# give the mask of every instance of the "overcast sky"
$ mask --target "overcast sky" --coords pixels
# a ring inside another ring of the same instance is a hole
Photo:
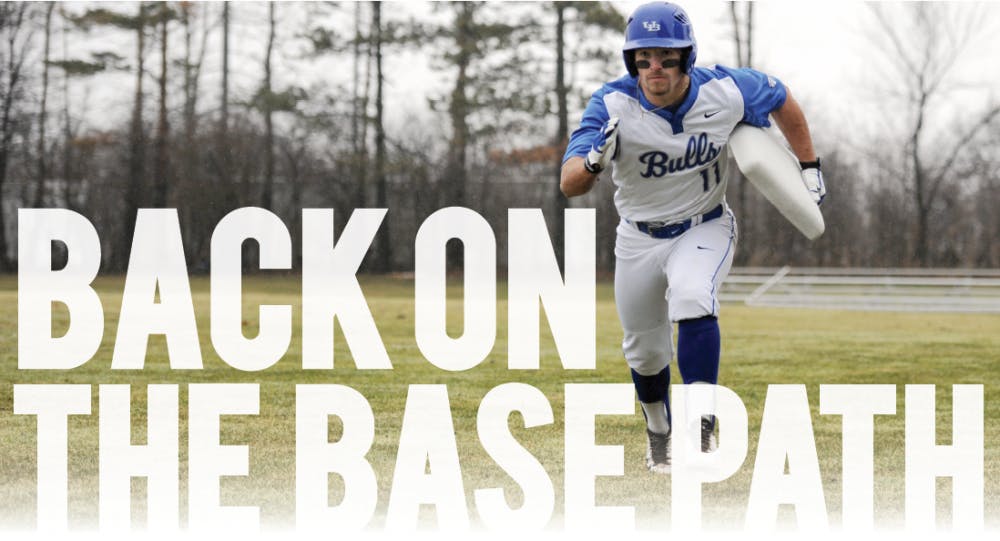
[[[837,0],[809,1],[810,0],[755,2],[754,66],[776,76],[792,89],[818,131],[816,137],[821,142],[825,138],[842,140],[857,132],[883,129],[893,111],[881,93],[881,83],[871,79],[878,76],[879,54],[868,35],[878,29],[868,3]],[[1000,99],[1000,24],[1000,2],[988,2],[977,5],[983,16],[978,39],[969,46],[966,56],[955,59],[954,85],[963,87],[952,96],[952,102],[965,109]],[[729,2],[694,0],[679,3],[691,17],[699,47],[698,65],[706,66],[715,63],[733,65],[735,56]],[[406,76],[390,83],[388,109],[412,106],[413,78]],[[413,73],[423,62],[418,51],[392,57],[405,67],[393,73]],[[617,9],[626,16],[644,2],[613,2]],[[613,50],[621,46],[623,36],[612,40],[607,46]],[[958,3],[957,9],[974,9],[973,3]],[[433,88],[433,80],[427,76],[421,83]],[[946,114],[935,121],[946,124]]]
[[[792,89],[819,133],[815,134],[820,142],[826,137],[842,139],[858,131],[872,130],[894,119],[880,89],[879,55],[868,36],[876,28],[869,5],[859,2],[827,0],[823,1],[772,1],[755,3],[754,66],[780,79]],[[969,109],[1000,97],[1000,1],[978,5],[983,16],[980,36],[963,57],[955,59],[954,85],[963,89],[951,95],[951,109],[944,103],[938,110]],[[425,100],[414,100],[415,91],[445,93],[448,82],[430,73],[426,52],[416,48],[390,54],[386,57],[387,87],[386,115],[393,120],[425,106]],[[266,7],[265,3],[233,3],[232,84],[234,95],[245,97],[259,81],[260,63],[265,43]],[[694,0],[680,3],[691,16],[699,46],[698,65],[722,64],[733,65],[735,56],[728,2]],[[350,76],[350,65],[342,58],[308,66],[295,58],[301,54],[302,42],[289,39],[304,29],[303,9],[293,9],[287,4],[279,11],[280,33],[286,45],[276,63],[276,77],[292,83]],[[88,104],[90,123],[98,127],[104,121],[127,118],[131,105],[130,89],[132,76],[124,74],[96,78],[91,84]],[[408,11],[437,17],[426,2],[393,3],[383,16],[390,19]],[[220,48],[210,42],[203,87],[214,91],[219,70],[214,55]],[[344,31],[353,31],[353,8],[347,4],[336,16]],[[91,48],[109,49],[107,34],[93,34],[89,39]],[[132,37],[124,34],[115,38],[126,56],[132,58]],[[614,2],[620,12],[626,15],[644,2]],[[609,51],[621,47],[622,36],[605,43]],[[942,125],[953,112],[947,111],[936,120]],[[970,3],[960,3],[959,10],[976,8]],[[173,40],[180,40],[179,30],[174,32]]]

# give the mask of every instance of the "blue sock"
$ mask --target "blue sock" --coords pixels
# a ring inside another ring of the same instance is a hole
[[[720,331],[717,318],[713,316],[707,316],[700,318],[680,321],[678,325],[678,335],[677,356],[678,368],[684,383],[688,384],[699,381],[713,384],[717,384],[720,359],[721,341]]]
[[[671,421],[671,415],[669,405],[669,393],[670,375],[669,365],[656,375],[646,376],[641,375],[634,370],[630,370],[639,401],[646,404],[663,401],[667,414],[668,425]]]

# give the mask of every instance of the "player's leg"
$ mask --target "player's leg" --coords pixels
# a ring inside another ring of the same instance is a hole
[[[668,260],[667,269],[669,283],[668,296],[671,320],[678,323],[678,342],[677,346],[678,368],[685,384],[703,383],[716,384],[718,380],[721,346],[721,335],[718,322],[719,306],[717,293],[731,266],[736,240],[736,227],[731,213],[727,212],[720,218],[694,227],[679,238]],[[703,450],[714,449],[714,415],[702,419]]]
[[[721,218],[697,225],[678,238],[667,260],[666,269],[669,286],[667,293],[670,320],[678,324],[678,366],[685,383],[701,382],[717,383],[720,346],[720,336],[717,318],[719,313],[718,291],[731,266],[736,242],[736,227],[731,214],[727,212]]]
[[[630,369],[637,394],[647,420],[648,427],[655,432],[664,433],[669,432],[669,420],[665,405],[669,384],[669,362],[672,355],[671,325],[667,317],[667,307],[664,295],[666,288],[666,280],[654,266],[645,265],[638,259],[618,259],[616,263],[615,280],[615,293],[616,305],[623,330],[623,352]]]
[[[615,296],[617,309],[624,333],[622,346],[624,355],[629,366],[636,391],[646,422],[650,446],[647,456],[647,465],[653,472],[669,473],[669,445],[670,421],[668,408],[669,362],[672,355],[671,340],[671,325],[668,319],[665,296],[666,280],[662,270],[662,243],[648,237],[640,238],[627,232],[620,234],[616,247]]]

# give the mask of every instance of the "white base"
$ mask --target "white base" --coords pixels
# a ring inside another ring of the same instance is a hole
[[[801,171],[795,158],[773,137],[761,128],[740,124],[733,130],[729,144],[730,148],[739,168],[747,178],[779,211],[789,221],[811,241],[822,235],[825,229],[824,217],[801,181]]]

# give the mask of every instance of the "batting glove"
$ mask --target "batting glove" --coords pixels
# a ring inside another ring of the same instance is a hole
[[[826,190],[825,185],[820,167],[820,161],[818,157],[817,160],[812,162],[799,162],[802,169],[802,180],[806,188],[817,205],[821,205],[826,194]]]
[[[593,174],[597,174],[604,170],[615,155],[617,143],[617,131],[619,124],[619,117],[611,117],[604,125],[601,130],[592,143],[592,147],[585,159],[584,165],[587,171]]]

